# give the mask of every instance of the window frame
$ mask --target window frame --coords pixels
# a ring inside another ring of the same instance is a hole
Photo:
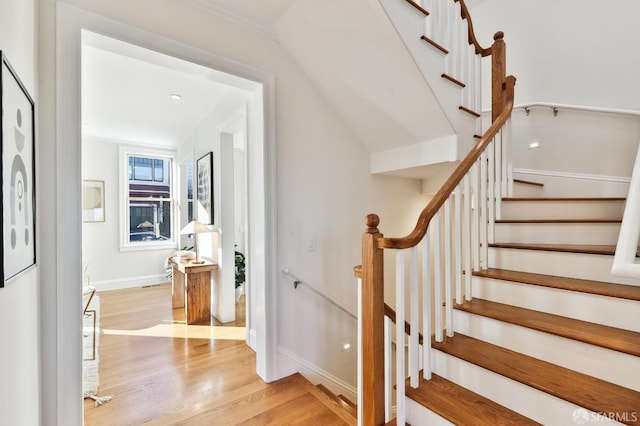
[[[153,149],[135,146],[121,146],[119,152],[119,189],[120,243],[120,251],[161,250],[171,249],[175,250],[178,244],[178,213],[176,199],[176,151],[157,148]],[[151,200],[170,203],[170,228],[171,238],[167,240],[137,241],[130,241],[130,207],[135,203]],[[151,158],[151,180],[138,180],[149,185],[161,183],[154,179],[155,159],[169,160],[170,164],[168,172],[169,178],[169,198],[155,198],[129,197],[129,156]]]

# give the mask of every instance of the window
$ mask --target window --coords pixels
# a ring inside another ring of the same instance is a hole
[[[154,246],[158,248],[166,248],[175,246],[173,189],[172,170],[173,158],[166,154],[123,151],[123,163],[127,165],[127,170],[123,175],[124,184],[123,189],[124,208],[122,214],[122,235],[121,248],[127,248],[131,249],[138,247],[147,249]]]

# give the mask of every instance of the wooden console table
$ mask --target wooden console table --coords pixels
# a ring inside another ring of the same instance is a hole
[[[211,271],[217,269],[218,265],[207,261],[202,264],[193,264],[188,260],[182,260],[178,261],[172,257],[170,261],[173,270],[172,277],[172,306],[174,309],[184,307],[185,311],[186,324],[195,324],[205,322],[209,323],[211,319]]]

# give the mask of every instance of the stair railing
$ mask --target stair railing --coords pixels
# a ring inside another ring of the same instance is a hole
[[[398,425],[405,425],[405,380],[408,375],[411,388],[418,388],[421,367],[424,380],[431,379],[432,358],[430,339],[426,338],[421,346],[420,332],[442,343],[444,335],[453,336],[453,303],[462,304],[464,299],[471,300],[471,273],[488,267],[488,244],[493,242],[493,225],[500,216],[501,197],[510,195],[512,183],[510,156],[510,119],[514,101],[515,77],[506,77],[505,46],[502,32],[497,32],[491,48],[481,50],[480,54],[492,56],[492,124],[420,214],[412,233],[400,238],[386,238],[379,230],[379,217],[373,213],[366,217],[366,229],[362,237],[362,265],[355,270],[359,280],[359,358],[358,373],[359,425],[382,425],[391,417],[390,375],[391,343],[391,322],[386,320],[384,297],[384,250],[395,250],[396,259],[395,310],[395,337],[399,347],[404,347],[405,331],[408,331],[408,369],[403,351],[397,351],[395,370],[396,421]],[[450,16],[449,0],[425,1],[424,7],[440,7]],[[455,1],[469,26],[467,35],[473,32],[463,0]],[[431,35],[443,30],[444,26],[439,18],[429,30]]]
[[[637,153],[622,221],[611,272],[615,275],[633,278],[640,278],[640,264],[636,260],[639,252],[640,230],[640,196],[640,146]]]

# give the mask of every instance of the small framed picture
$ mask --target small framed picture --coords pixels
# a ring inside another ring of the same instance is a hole
[[[36,265],[35,215],[36,207],[35,185],[36,179],[35,170],[34,103],[28,92],[2,52],[0,52],[1,61],[0,74],[0,86],[2,118],[0,124],[0,143],[2,151],[0,158],[0,168],[2,172],[2,197],[3,225],[2,241],[3,245],[3,260],[0,281],[0,287]]]
[[[82,216],[83,222],[105,222],[105,183],[101,180],[83,180],[82,195]]]
[[[214,182],[213,177],[213,153],[209,152],[197,160],[197,185],[196,189],[197,211],[197,220],[204,224],[210,225],[214,224],[214,199],[213,186]]]

